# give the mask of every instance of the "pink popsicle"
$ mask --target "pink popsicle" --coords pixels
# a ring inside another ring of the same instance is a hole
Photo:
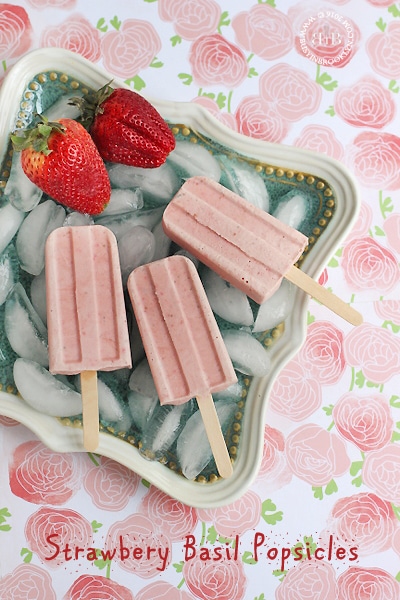
[[[49,235],[45,247],[47,312],[49,347],[49,368],[52,373],[71,375],[81,373],[84,431],[84,445],[87,450],[92,451],[98,446],[97,370],[109,371],[131,366],[131,355],[117,245],[114,234],[103,226],[59,227]]]
[[[190,260],[182,256],[173,256],[139,267],[132,272],[128,281],[128,289],[144,346],[161,404],[180,404],[194,397],[197,399],[219,472],[224,478],[232,473],[232,466],[216,413],[211,393],[225,389],[237,380],[234,370],[196,269]]]
[[[164,211],[163,226],[167,235],[234,286],[243,291],[251,298],[260,304],[266,301],[279,287],[284,276],[341,316],[354,324],[359,324],[363,321],[360,314],[333,294],[321,286],[305,273],[294,266],[308,244],[308,238],[300,232],[280,221],[214,181],[202,176],[198,176],[187,180]]]

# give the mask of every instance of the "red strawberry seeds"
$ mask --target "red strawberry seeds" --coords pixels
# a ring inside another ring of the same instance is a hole
[[[13,135],[12,139],[15,150],[21,150],[21,163],[24,171],[30,180],[52,198],[58,202],[74,210],[93,215],[101,213],[109,202],[111,191],[110,181],[103,161],[91,137],[81,124],[71,119],[61,119],[55,123],[49,123],[45,120],[36,127],[25,131],[23,135]]]
[[[167,124],[155,108],[144,98],[132,90],[121,88],[114,89],[107,85],[91,97],[82,99],[78,98],[73,102],[80,107],[83,117],[82,121],[88,129],[103,159],[107,161],[145,168],[155,168],[164,163],[168,155],[175,147],[175,139]]]

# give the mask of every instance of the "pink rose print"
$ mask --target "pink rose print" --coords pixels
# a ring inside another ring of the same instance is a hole
[[[400,326],[400,300],[381,300],[374,302],[374,308],[377,316],[381,318],[385,321],[389,321],[398,326]]]
[[[270,395],[269,408],[274,412],[288,418],[293,421],[298,422],[303,420],[311,415],[320,407],[322,399],[321,385],[319,381],[309,376],[305,369],[304,365],[295,358],[285,366],[274,384]]]
[[[393,213],[387,217],[383,224],[383,228],[386,234],[388,242],[392,249],[400,255],[400,213]]]
[[[199,519],[205,521],[211,521],[220,535],[229,538],[234,538],[236,535],[240,535],[252,529],[258,524],[261,513],[261,501],[258,495],[254,492],[250,490],[237,500],[229,505],[218,508],[210,509],[198,509]]]
[[[310,377],[318,381],[323,385],[331,385],[337,383],[342,376],[346,366],[343,354],[343,332],[327,321],[315,321],[308,327],[306,340],[300,352],[299,357],[300,362],[302,362]]]
[[[142,578],[147,579],[154,577],[167,568],[171,562],[172,556],[171,539],[164,533],[158,533],[154,531],[153,523],[147,516],[139,514],[132,514],[123,520],[112,524],[107,534],[105,547],[111,554],[118,548],[115,558],[121,568]],[[141,556],[140,560],[136,557],[139,553]]]
[[[221,7],[213,0],[186,0],[184,3],[179,0],[158,0],[158,10],[160,18],[165,21],[172,21],[177,35],[186,40],[192,41],[202,36],[214,33],[218,27],[221,15]]]
[[[400,583],[391,575],[382,569],[373,567],[366,568],[356,567],[350,567],[338,577],[338,600],[359,600],[366,598],[380,600],[395,600],[399,598],[400,590]]]
[[[75,14],[65,20],[65,21],[54,26],[47,27],[43,32],[40,45],[43,47],[61,47],[81,55],[90,61],[95,62],[99,60],[101,56],[100,41],[100,36],[99,32],[86,18],[79,14]]]
[[[359,290],[370,289],[376,289],[384,292],[388,292],[396,286],[399,280],[400,274],[400,270],[397,259],[392,252],[370,237],[366,236],[352,240],[344,247],[341,264],[346,281],[355,289]]]
[[[281,63],[270,68],[261,75],[259,83],[260,95],[264,101],[272,105],[274,110],[280,115],[282,119],[292,122],[298,121],[306,116],[313,114],[318,110],[322,96],[322,92],[321,87],[310,78],[306,72],[298,69],[287,64]]]
[[[185,536],[193,532],[197,524],[198,520],[196,510],[172,498],[152,485],[147,493],[144,497],[139,508],[151,521],[155,529],[166,534],[172,542],[178,542],[183,540]]]
[[[310,6],[304,7],[299,4],[289,9],[288,16],[292,23],[295,34],[294,47],[301,56],[306,57],[314,62],[328,67],[341,68],[347,65],[358,50],[361,37],[361,33],[354,21],[347,16],[341,14],[339,19],[335,17],[335,11],[329,10],[322,10],[325,6],[316,5],[315,13],[310,12]]]
[[[91,468],[86,475],[84,481],[84,486],[86,490],[91,497],[94,504],[98,508],[110,511],[118,511],[126,507],[131,497],[136,493],[139,483],[139,477],[126,467],[108,458],[101,457],[100,462],[100,466]]]
[[[46,567],[55,568],[65,564],[65,556],[59,551],[68,544],[85,548],[91,546],[93,539],[93,533],[91,525],[84,517],[75,511],[70,509],[54,509],[46,507],[42,507],[27,519],[25,527],[25,535],[30,548],[45,563]]]
[[[81,575],[72,585],[63,597],[63,600],[134,600],[134,596],[129,589],[105,577],[89,575]]]
[[[346,241],[348,242],[356,238],[365,237],[368,235],[368,232],[372,222],[372,208],[366,202],[362,202],[358,216],[356,221],[351,231],[347,236]]]
[[[304,600],[337,600],[337,591],[334,567],[328,562],[313,559],[299,562],[295,567],[289,569],[282,582],[276,590],[275,595],[275,600],[290,600],[297,598]]]
[[[133,77],[140,71],[147,68],[161,49],[161,40],[157,32],[151,23],[147,21],[132,19],[127,19],[122,24],[118,31],[110,31],[105,34],[101,41],[101,47],[104,67],[110,72],[125,79]]]
[[[333,409],[332,414],[336,427],[340,434],[346,439],[353,443],[363,452],[368,452],[379,449],[383,447],[390,442],[394,427],[394,423],[388,402],[382,396],[376,395],[361,397],[353,393],[347,393],[338,400]]]
[[[374,187],[389,190],[397,190],[400,186],[400,138],[390,133],[367,131],[358,135],[353,142],[347,153],[348,165],[358,178],[360,183],[367,187]]]
[[[372,69],[377,73],[389,79],[396,79],[400,77],[400,65],[398,59],[400,48],[400,23],[395,21],[389,21],[384,32],[375,33],[366,41],[366,51],[369,57]]]
[[[192,69],[192,74],[195,81],[198,85],[224,85],[231,88],[240,85],[247,78],[248,72],[248,64],[245,56],[241,49],[227,40],[221,34],[215,34],[200,37],[192,44],[189,55],[189,59]]]
[[[335,158],[337,160],[342,160],[344,153],[344,149],[341,143],[337,138],[333,130],[328,127],[321,125],[307,125],[301,132],[298,138],[294,139],[294,146],[309,150]]]
[[[393,94],[387,89],[376,79],[370,76],[366,76],[348,87],[339,88],[334,97],[334,109],[337,115],[350,125],[357,127],[369,127],[375,129],[381,129],[393,120],[396,112],[396,105],[393,98]]]
[[[238,561],[228,560],[224,558],[214,563],[211,560],[206,562],[197,556],[183,563],[183,576],[188,589],[193,593],[195,597],[201,600],[243,600],[245,597],[245,593],[247,585],[247,580],[242,562]]]
[[[10,4],[0,4],[0,20],[1,24],[0,33],[0,55],[5,59],[17,58],[27,52],[31,46],[32,40],[32,26],[28,15],[23,7]]]
[[[260,96],[253,95],[243,98],[239,104],[235,112],[235,118],[238,132],[253,138],[263,139],[272,143],[279,143],[283,141],[289,130],[289,125],[274,109],[273,103],[265,103]]]
[[[326,485],[334,478],[342,475],[348,470],[351,462],[346,452],[345,443],[334,434],[327,431],[318,425],[310,423],[302,425],[290,433],[286,441],[286,456],[289,467],[294,475],[305,481],[313,486],[320,487]]]
[[[391,540],[396,524],[396,517],[390,504],[372,493],[361,493],[339,499],[332,508],[330,521],[328,525],[330,531],[337,536],[338,540],[346,544],[353,543],[357,546],[359,555],[366,556],[387,550],[391,544]]]
[[[162,600],[194,600],[194,597],[183,590],[179,590],[174,586],[164,581],[160,581],[149,584],[136,594],[135,600],[155,600],[153,599]]]
[[[27,590],[29,590],[29,600],[57,600],[55,592],[53,588],[51,578],[47,571],[32,564],[23,564],[16,567],[14,571],[4,576],[0,581],[0,596],[2,600],[27,600]]]
[[[385,383],[400,372],[400,340],[388,330],[365,323],[353,329],[345,339],[344,344],[344,353],[346,360],[350,366],[361,369],[365,377],[370,381],[377,383]]]
[[[34,504],[48,504],[59,505],[64,504],[74,495],[81,485],[81,472],[79,456],[71,453],[56,453],[46,447],[40,441],[30,441],[20,444],[15,450],[9,468],[9,481],[11,490],[14,495]]]
[[[324,268],[320,276],[319,275],[318,281],[319,285],[324,286],[328,283],[329,277],[328,269],[326,268]]]
[[[225,125],[233,130],[237,130],[238,128],[235,118],[233,114],[221,111],[216,101],[208,97],[204,96],[196,96],[192,101],[192,102],[200,105],[207,109],[211,114]]]
[[[290,483],[293,475],[287,467],[285,452],[285,440],[283,434],[278,430],[266,425],[264,431],[264,446],[262,462],[258,475],[257,480],[261,481],[267,486],[269,490],[274,491],[281,488]]]
[[[73,8],[76,4],[76,0],[28,0],[28,4],[38,9],[53,8],[69,9]]]
[[[290,21],[285,14],[267,4],[257,4],[248,11],[238,13],[232,20],[232,27],[235,32],[237,43],[250,52],[266,60],[274,60],[283,56],[289,52],[293,46],[293,35]]]
[[[362,479],[365,485],[371,489],[382,498],[391,502],[396,506],[400,505],[400,445],[393,443],[368,454],[365,459],[362,470]]]
[[[6,427],[11,427],[18,426],[20,423],[11,418],[4,416],[0,416],[0,424]]]

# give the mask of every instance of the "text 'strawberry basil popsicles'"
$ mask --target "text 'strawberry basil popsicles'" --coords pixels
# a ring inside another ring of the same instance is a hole
[[[187,180],[166,208],[163,217],[163,226],[166,233],[170,238],[216,272],[224,279],[242,291],[259,304],[265,302],[279,287],[283,277],[292,282],[351,323],[357,325],[362,322],[362,316],[350,306],[321,286],[305,273],[294,266],[308,244],[308,238],[301,233],[260,209],[218,183],[206,177],[196,176]]]
[[[49,368],[51,373],[71,375],[80,373],[83,407],[84,444],[86,450],[93,451],[97,448],[99,428],[97,393],[97,370],[109,371],[131,366],[131,354],[117,245],[115,235],[103,226],[91,225],[87,226],[69,226],[56,229],[49,236],[46,243],[46,285],[49,350]]]
[[[232,466],[215,409],[211,393],[225,389],[237,380],[233,367],[196,269],[192,261],[183,256],[176,255],[139,267],[132,272],[128,281],[128,289],[148,360],[161,404],[181,404],[196,396],[219,473],[223,478],[232,474]]]

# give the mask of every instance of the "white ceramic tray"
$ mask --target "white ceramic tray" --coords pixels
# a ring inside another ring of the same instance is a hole
[[[269,391],[280,370],[300,347],[305,338],[308,297],[298,289],[293,311],[284,324],[284,333],[268,350],[271,357],[271,370],[267,377],[252,379],[240,428],[240,438],[234,462],[234,475],[227,480],[219,479],[209,482],[190,481],[161,463],[147,460],[127,441],[116,437],[107,432],[101,431],[98,453],[116,460],[165,492],[186,504],[198,507],[213,507],[230,503],[245,492],[257,474],[262,456],[265,419]],[[283,172],[290,177],[304,176],[321,183],[324,192],[329,189],[335,202],[335,209],[322,233],[316,240],[300,267],[314,278],[318,276],[352,225],[358,211],[358,196],[355,183],[350,173],[339,163],[327,157],[297,148],[263,142],[240,135],[227,128],[197,104],[170,102],[149,98],[166,120],[173,124],[183,124],[195,132],[212,140],[235,153],[250,158],[252,162],[278,177]],[[14,129],[23,96],[27,91],[30,83],[38,74],[54,71],[75,79],[96,90],[113,78],[76,54],[60,49],[43,49],[27,54],[9,72],[0,91],[0,162],[3,163],[10,132]],[[64,425],[58,419],[41,414],[31,408],[17,395],[0,392],[0,414],[13,418],[32,430],[48,447],[59,452],[83,451],[82,429]],[[127,87],[114,78],[113,86]]]

